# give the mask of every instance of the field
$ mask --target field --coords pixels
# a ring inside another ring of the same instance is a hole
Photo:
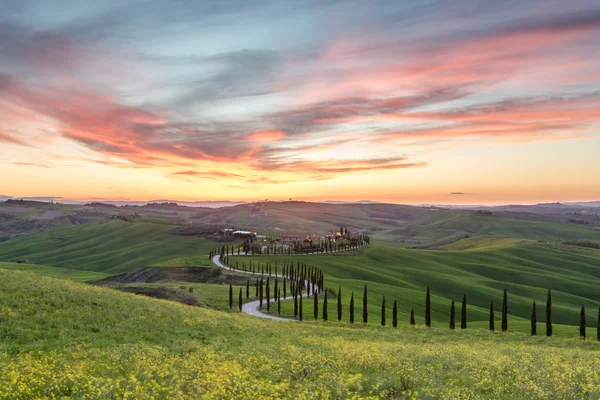
[[[5,339],[0,342],[0,398],[26,398],[49,397],[150,399],[155,398],[338,398],[342,397],[487,398],[598,398],[600,394],[600,371],[597,367],[600,345],[593,340],[532,338],[518,333],[492,333],[481,330],[451,331],[444,329],[368,327],[319,323],[282,323],[259,320],[248,316],[180,305],[171,302],[149,299],[22,272],[0,270],[0,292],[10,294],[0,297],[0,330]]]
[[[208,254],[208,250],[216,246],[216,242],[204,238],[169,235],[163,233],[173,227],[147,223],[127,223],[119,221],[95,222],[16,237],[8,241],[0,243],[0,261],[25,260],[29,262],[51,266],[109,273],[118,273],[188,255]]]
[[[38,275],[58,278],[76,282],[84,282],[98,280],[105,278],[110,275],[101,272],[87,271],[41,265],[35,264],[13,263],[8,263],[0,262],[0,269],[23,271],[33,272]]]
[[[553,290],[553,322],[558,325],[554,334],[569,336],[578,335],[579,309],[583,303],[589,311],[588,326],[596,328],[596,311],[600,301],[600,252],[594,249],[516,239],[477,239],[469,238],[448,247],[462,250],[427,250],[401,249],[375,245],[354,252],[299,257],[277,256],[252,257],[253,262],[287,263],[300,261],[321,268],[325,275],[325,285],[336,291],[341,285],[344,308],[343,312],[347,319],[350,293],[354,291],[356,307],[355,318],[361,320],[363,289],[367,283],[370,322],[377,325],[380,321],[382,297],[386,296],[389,320],[393,301],[398,301],[400,321],[408,321],[410,310],[414,308],[417,320],[423,322],[426,286],[430,286],[432,294],[432,318],[436,325],[447,326],[451,297],[456,298],[458,311],[463,294],[467,296],[469,326],[486,328],[491,298],[495,303],[496,317],[499,321],[503,289],[507,288],[509,296],[509,328],[527,333],[533,299],[538,304],[538,321],[544,321],[544,309],[548,287]],[[288,302],[282,306],[284,315],[293,315],[292,303]],[[312,301],[304,301],[305,315],[312,315]],[[248,257],[232,257],[233,262],[248,262]],[[332,311],[338,301],[333,299]]]

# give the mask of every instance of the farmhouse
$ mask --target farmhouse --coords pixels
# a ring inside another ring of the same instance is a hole
[[[233,231],[232,234],[234,237],[243,238],[248,238],[255,237],[256,233],[255,232],[247,231],[243,231],[237,230],[239,231]]]
[[[300,243],[304,241],[307,237],[308,236],[300,234],[294,233],[282,233],[280,236],[280,243],[283,244],[287,244]]]

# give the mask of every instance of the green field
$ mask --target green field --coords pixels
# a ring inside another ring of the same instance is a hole
[[[8,263],[0,262],[0,268],[2,269],[33,272],[38,275],[68,280],[78,282],[84,282],[98,280],[105,278],[109,275],[101,272],[99,272],[78,270],[34,264],[14,263]]]
[[[0,269],[0,294],[0,315],[0,398],[124,398],[141,399],[248,398],[438,398],[598,398],[600,394],[599,342],[588,340],[532,337],[516,333],[492,333],[481,330],[451,331],[440,328],[400,328],[324,323],[282,323],[261,320],[243,315],[175,304],[22,272]]]
[[[154,224],[136,223],[127,223],[120,221],[96,222],[16,237],[0,244],[0,261],[24,260],[30,263],[109,273],[118,273],[184,256],[192,256],[200,254],[208,254],[209,249],[217,246],[216,242],[201,237],[188,237],[163,234],[173,227]]]
[[[494,299],[498,327],[499,323],[503,288],[507,288],[509,296],[509,330],[528,331],[532,302],[536,299],[538,321],[544,321],[544,308],[548,287],[553,290],[553,322],[558,325],[555,334],[567,336],[576,336],[581,304],[588,310],[587,326],[596,328],[596,311],[600,301],[600,250],[522,240],[495,240],[485,239],[467,239],[449,246],[463,249],[439,251],[391,248],[379,245],[347,253],[298,257],[278,256],[254,256],[253,262],[287,263],[300,261],[321,268],[325,275],[325,285],[337,291],[342,286],[344,314],[347,321],[350,293],[355,292],[355,319],[361,320],[364,284],[368,285],[368,310],[371,322],[376,324],[380,321],[382,297],[386,296],[389,321],[393,301],[398,300],[399,320],[408,322],[410,310],[414,308],[418,323],[423,321],[426,286],[430,285],[432,296],[432,319],[436,325],[447,326],[451,297],[455,298],[458,307],[464,293],[467,297],[469,326],[487,328],[490,300]],[[312,317],[312,302],[304,300],[305,314]],[[283,307],[285,315],[292,315],[292,302],[287,302]],[[246,257],[232,257],[233,262],[249,262]],[[332,300],[330,314],[335,310],[336,300]]]

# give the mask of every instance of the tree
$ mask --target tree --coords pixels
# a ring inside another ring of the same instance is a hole
[[[580,337],[585,340],[586,338],[586,322],[585,309],[583,303],[581,308],[580,315],[580,325],[579,327]]]
[[[354,296],[352,291],[350,303],[350,307],[349,313],[350,313],[349,317],[349,321],[350,323],[354,323]]]
[[[239,311],[241,312],[242,310],[243,302],[242,289],[240,286],[239,295]]]
[[[503,332],[506,332],[508,328],[507,316],[508,312],[507,289],[504,289],[503,297],[502,312],[502,316],[501,327]]]
[[[411,309],[410,318],[410,325],[414,327],[416,325],[414,315],[414,309]]]
[[[267,312],[270,313],[270,286],[269,282],[270,280],[271,279],[267,278],[266,285],[266,302]]]
[[[302,296],[300,293],[299,304],[299,320],[302,321],[303,319],[303,303]]]
[[[259,297],[259,281],[257,278],[256,282],[255,293],[255,297]]]
[[[249,279],[247,280],[246,291],[246,299],[250,298],[249,297]]]
[[[298,314],[298,301],[297,294],[298,293],[294,292],[294,317],[297,318]]]
[[[328,320],[328,305],[327,298],[328,300],[327,291],[326,289],[324,293],[323,312],[323,320],[326,321]]]
[[[537,318],[536,303],[534,299],[532,306],[531,317],[531,334],[532,336],[536,336],[537,334]]]
[[[286,290],[286,278],[284,278],[283,281],[283,296],[284,300],[285,300],[287,296],[285,295],[287,295]]]
[[[368,321],[368,312],[367,308],[368,304],[367,297],[367,287],[366,283],[364,288],[363,303],[363,323],[365,323],[365,325]]]
[[[598,308],[597,326],[597,340],[600,341],[600,305]]]
[[[319,310],[318,305],[318,296],[316,292],[314,294],[314,319],[317,320],[318,318],[318,314]]]
[[[461,329],[467,329],[467,312],[466,295],[463,295],[461,313]]]
[[[454,298],[452,298],[451,303],[450,315],[449,328],[451,329],[455,329],[455,302]]]
[[[546,305],[546,336],[550,337],[551,335],[552,337],[553,330],[551,316],[551,309],[552,305],[551,296],[551,290],[549,287]]]
[[[394,300],[393,309],[393,316],[392,314],[393,319],[392,323],[394,328],[397,328],[397,302],[398,301]]]
[[[277,301],[278,315],[282,314],[281,313],[281,289],[279,289],[277,299],[278,297]]]
[[[229,306],[231,310],[233,306],[233,293],[232,286],[230,283],[229,288]]]
[[[428,285],[427,287],[426,296],[425,323],[426,326],[429,327],[431,326],[431,312],[430,307],[431,309],[430,296],[430,289]]]
[[[381,314],[381,325],[384,326],[386,325],[386,313],[385,300],[385,296],[383,296]]]
[[[341,285],[338,290],[338,296],[337,309],[337,313],[338,321],[341,321],[342,317],[342,296]]]
[[[489,320],[489,329],[490,331],[494,331],[495,329],[495,324],[494,307],[493,298],[490,303]]]
[[[261,308],[262,310],[263,298],[263,279],[261,278],[259,286],[259,308]]]

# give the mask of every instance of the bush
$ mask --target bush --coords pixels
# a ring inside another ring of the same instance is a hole
[[[215,277],[222,275],[222,269],[221,267],[217,267],[212,269],[211,274],[214,278]]]

